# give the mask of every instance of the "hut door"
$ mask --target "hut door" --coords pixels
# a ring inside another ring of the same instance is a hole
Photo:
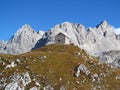
[[[61,40],[57,40],[57,44],[61,44]]]

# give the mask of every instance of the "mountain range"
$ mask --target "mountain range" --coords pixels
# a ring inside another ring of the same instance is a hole
[[[88,52],[93,55],[100,54],[102,52],[112,50],[120,50],[120,45],[119,47],[120,41],[119,35],[117,35],[114,31],[113,27],[106,22],[108,21],[104,21],[102,22],[94,28],[89,27],[91,28],[85,29],[85,27],[83,25],[79,24],[74,24],[69,22],[65,22],[61,24],[59,24],[55,26],[46,32],[41,31],[37,32],[35,31],[28,25],[27,24],[21,27],[7,42],[1,41],[0,42],[0,53],[9,54],[19,54],[31,51],[34,48],[40,47],[47,44],[54,44],[55,36],[58,32],[64,32],[69,35],[71,39],[74,43],[75,45],[79,46],[79,47],[84,49]]]
[[[7,42],[1,41],[0,42],[0,53],[5,54],[20,54],[25,53],[48,44],[55,44],[55,37],[58,33],[63,32],[67,35],[68,35],[74,45],[75,45],[86,51],[91,55],[99,58],[100,59],[104,59],[100,57],[102,56],[104,57],[103,53],[111,51],[119,51],[120,49],[120,35],[115,33],[113,27],[107,23],[107,21],[103,20],[105,21],[103,21],[95,27],[93,28],[89,27],[87,30],[83,25],[74,23],[66,22],[59,24],[50,29],[46,32],[41,31],[37,32],[33,30],[30,26],[26,24],[19,29]],[[107,54],[107,57],[105,57],[109,62],[109,57]],[[116,58],[115,58],[112,64],[114,63],[116,67],[116,64],[114,61],[116,61]],[[117,62],[119,62],[118,56],[117,58]],[[107,61],[102,60],[102,61],[107,62]],[[116,63],[118,64],[117,66],[119,66],[120,64]]]
[[[1,40],[0,43],[0,90],[120,90],[120,39],[120,35],[115,33],[113,27],[106,22],[108,21],[103,21],[95,27],[86,29],[83,25],[66,22],[57,25],[50,29],[46,32],[41,31],[35,32],[30,26],[26,24],[19,29],[7,42]],[[66,45],[59,43],[56,44],[56,35],[60,41],[62,35],[66,38],[62,40],[70,40],[70,43]]]

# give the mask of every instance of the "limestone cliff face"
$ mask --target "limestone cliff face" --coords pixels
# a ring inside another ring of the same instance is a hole
[[[120,50],[120,42],[119,35],[115,34],[113,27],[108,24],[107,21],[104,21],[102,22],[94,28],[90,28],[86,29],[85,28],[83,25],[79,24],[74,24],[69,22],[65,22],[57,25],[52,28],[46,32],[45,33],[40,31],[41,32],[37,32],[35,31],[28,25],[27,24],[25,25],[16,32],[11,39],[9,39],[7,43],[1,41],[0,44],[0,53],[4,53],[15,54],[23,53],[31,51],[33,48],[37,48],[47,44],[54,44],[55,42],[55,37],[58,33],[62,32],[69,36],[72,43],[73,43],[81,48],[85,49],[86,51],[92,55],[97,56],[101,53],[106,51],[115,50]]]
[[[113,29],[113,27],[108,24],[107,21],[104,21],[102,22],[94,28],[90,28],[86,29],[85,28],[83,25],[79,24],[75,24],[67,22],[57,25],[49,30],[49,31],[44,34],[42,38],[39,42],[37,46],[41,46],[42,45],[54,43],[55,35],[56,35],[60,32],[63,32],[70,36],[71,41],[76,45],[84,49],[88,52],[93,55],[99,55],[99,53],[110,50],[120,50],[120,45],[119,47],[120,41],[118,38],[118,35],[116,35]]]
[[[27,25],[22,26],[8,41],[7,44],[2,43],[1,46],[0,53],[16,54],[24,53],[29,51],[34,47],[37,42],[42,36],[44,32],[40,31],[39,32],[35,32],[30,26],[26,24]]]
[[[87,30],[88,34],[87,35],[86,42],[83,46],[83,48],[87,50],[89,52],[95,53],[99,53],[110,50],[120,50],[120,45],[119,47],[120,40],[119,40],[115,37],[117,36],[114,31],[112,26],[111,26],[105,21],[103,21],[103,22],[94,28],[90,28]]]
[[[83,25],[79,24],[75,24],[67,22],[57,25],[56,26],[52,28],[47,32],[43,35],[42,39],[39,40],[39,43],[37,43],[37,47],[41,47],[39,46],[49,44],[55,43],[54,40],[55,42],[55,37],[59,32],[63,32],[67,34],[70,38],[73,43],[81,48],[85,50],[90,54],[93,56],[98,57],[99,57],[100,62],[102,60],[103,60],[102,62],[108,63],[110,62],[112,57],[109,52],[109,51],[113,52],[110,50],[119,51],[120,49],[120,35],[116,34],[114,31],[113,27],[106,22],[108,21],[104,21],[102,22],[94,28],[90,28],[86,29],[85,28]],[[118,57],[114,57],[114,58],[112,62],[109,64],[112,64],[114,66],[120,67],[120,66],[119,62]],[[107,56],[102,53],[104,52],[108,52],[109,56],[108,54]],[[118,53],[114,53],[114,56],[118,55]],[[105,59],[106,57],[107,59],[107,60]]]

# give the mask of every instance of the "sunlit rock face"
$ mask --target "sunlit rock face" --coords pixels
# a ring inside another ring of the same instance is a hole
[[[37,46],[45,45],[47,44],[51,44],[55,43],[54,40],[55,42],[55,37],[58,33],[63,32],[70,36],[70,38],[72,42],[73,43],[81,48],[85,49],[88,52],[92,55],[95,55],[93,56],[100,55],[98,54],[105,51],[114,50],[120,50],[120,46],[119,45],[120,43],[119,36],[114,32],[113,27],[108,24],[107,21],[104,21],[102,22],[94,28],[90,28],[86,29],[85,28],[83,25],[79,24],[75,24],[67,22],[65,22],[61,24],[59,24],[49,30],[48,32],[44,33],[44,34],[41,40],[40,39],[38,44],[37,42]]]
[[[91,28],[86,29],[83,25],[79,24],[69,23],[71,22],[65,22],[57,25],[52,28],[46,32],[45,33],[41,31],[37,32],[35,31],[28,25],[27,24],[23,26],[9,39],[7,43],[0,41],[0,53],[15,54],[19,54],[31,51],[32,50],[48,44],[55,44],[55,36],[59,33],[61,32],[68,36],[72,44],[76,45],[85,50],[90,54],[94,56],[98,56],[103,52],[113,50],[120,50],[120,36],[115,33],[113,27],[106,22],[108,21],[102,21],[100,24],[93,28],[89,27]]]
[[[3,42],[0,46],[1,46],[0,49],[0,53],[15,54],[19,54],[23,53],[28,52],[34,47],[37,42],[42,36],[44,32],[40,31],[39,32],[35,32],[30,26],[26,24],[27,25],[22,26],[8,41],[5,45]]]

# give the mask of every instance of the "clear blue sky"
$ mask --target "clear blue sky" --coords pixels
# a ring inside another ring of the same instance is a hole
[[[54,25],[67,21],[75,23],[80,23],[84,25],[85,27],[89,27],[89,26],[93,27],[100,23],[103,20],[107,20],[109,24],[113,25],[115,27],[120,27],[120,0],[0,0],[0,40],[8,40],[21,26],[25,24],[29,24],[33,29],[37,31],[40,30],[47,30],[54,26]]]

